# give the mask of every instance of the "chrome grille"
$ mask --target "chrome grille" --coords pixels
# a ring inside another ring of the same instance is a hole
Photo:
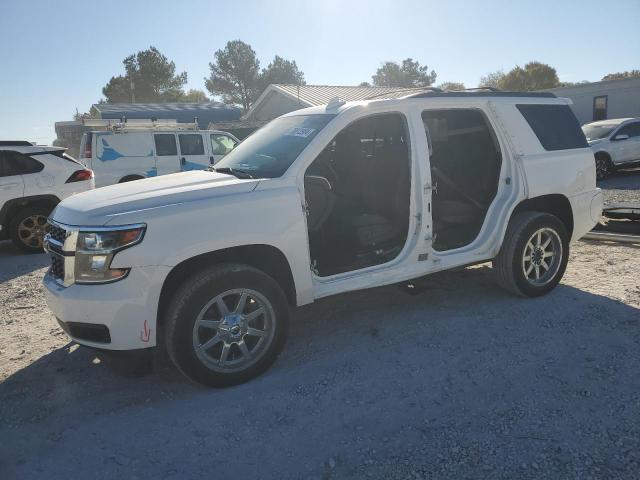
[[[61,244],[63,244],[67,236],[66,230],[58,226],[51,223],[48,223],[46,227],[45,233],[49,235],[51,239],[55,240]]]
[[[65,275],[64,262],[64,258],[52,252],[51,257],[51,261],[50,274],[57,280],[63,281]]]

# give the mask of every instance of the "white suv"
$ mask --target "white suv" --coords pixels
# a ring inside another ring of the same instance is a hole
[[[603,179],[610,175],[615,169],[623,167],[630,167],[640,164],[640,118],[625,118],[621,119],[612,119],[594,122],[584,125],[582,129],[595,156],[597,179]]]
[[[64,148],[35,146],[25,141],[0,141],[0,239],[10,238],[16,246],[29,253],[42,252],[44,230],[48,216],[59,201],[73,194],[94,188],[93,173],[71,157],[66,154]]]
[[[569,257],[569,244],[589,231],[600,218],[604,196],[596,186],[593,156],[567,101],[546,93],[514,93],[489,91],[447,92],[429,90],[406,93],[404,97],[345,103],[336,99],[325,106],[307,108],[279,117],[250,136],[209,171],[193,171],[98,189],[63,201],[52,214],[46,242],[53,264],[44,280],[48,304],[69,336],[80,344],[111,350],[134,350],[163,345],[176,366],[191,379],[214,387],[243,382],[267,369],[285,343],[290,308],[339,293],[405,281],[443,270],[492,261],[498,283],[513,293],[531,297],[546,294],[561,280]]]

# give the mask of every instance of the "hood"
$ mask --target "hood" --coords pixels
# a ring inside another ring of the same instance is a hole
[[[166,175],[104,187],[74,195],[61,202],[56,208],[51,216],[56,221],[70,225],[85,225],[100,226],[106,224],[112,217],[120,214],[153,209],[175,204],[184,203],[230,195],[250,192],[259,184],[259,179],[239,179],[233,176],[204,170]]]

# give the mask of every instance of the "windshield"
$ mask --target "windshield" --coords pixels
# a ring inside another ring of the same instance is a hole
[[[618,125],[586,125],[582,127],[582,129],[586,137],[587,141],[600,139],[604,138],[610,134]]]
[[[216,170],[229,169],[245,173],[254,178],[273,178],[282,176],[302,151],[318,133],[323,128],[334,118],[336,114],[318,114],[316,115],[306,115],[281,117],[272,121],[257,131],[240,144],[219,162],[214,165]]]

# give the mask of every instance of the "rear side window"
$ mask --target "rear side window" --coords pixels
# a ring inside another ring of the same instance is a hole
[[[156,151],[157,156],[177,156],[177,147],[175,138],[175,134],[155,134],[154,136]]]
[[[26,175],[39,172],[45,168],[43,164],[27,156],[15,151],[0,151],[0,176]]]
[[[180,134],[179,137],[180,146],[180,150],[182,155],[204,155],[204,146],[201,134]]]
[[[545,150],[550,151],[580,148],[587,148],[587,144],[585,136],[574,114],[568,105],[517,104],[516,106],[536,135]]]

